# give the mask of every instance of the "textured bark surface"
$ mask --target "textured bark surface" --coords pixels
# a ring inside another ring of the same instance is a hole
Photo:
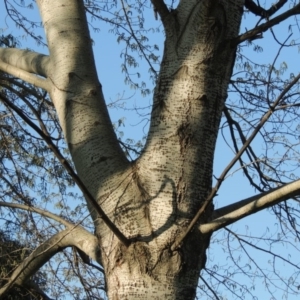
[[[79,1],[37,0],[46,32],[50,58],[40,57],[42,69],[36,68],[35,72],[46,77],[48,90],[55,107],[78,174],[90,192],[108,216],[131,242],[129,247],[124,246],[95,212],[92,204],[88,203],[95,225],[100,252],[93,252],[104,267],[109,299],[191,299],[195,297],[199,273],[205,264],[210,235],[203,235],[196,227],[177,249],[171,249],[176,239],[187,227],[211,190],[213,159],[219,124],[235,57],[236,50],[231,41],[237,37],[243,11],[243,0],[223,0],[181,1],[177,9],[165,15],[164,23],[166,35],[164,54],[155,92],[149,134],[142,154],[133,164],[127,160],[119,145],[111,124],[96,71],[83,3]],[[200,224],[210,221],[214,204],[210,204],[199,220]]]
[[[139,240],[127,249],[114,240],[110,233],[99,226],[97,232],[101,239],[103,263],[106,267],[109,299],[194,299],[200,270],[205,264],[206,257],[205,253],[208,246],[210,236],[203,236],[195,229],[178,249],[171,251],[171,246],[193,217],[210,191],[212,182],[212,170],[215,145],[224,102],[226,100],[228,83],[231,75],[236,49],[231,47],[230,40],[238,35],[243,1],[182,1],[177,10],[171,13],[164,22],[166,27],[166,38],[164,54],[159,77],[155,91],[150,129],[145,149],[141,157],[132,165],[131,169],[118,184],[124,186],[113,196],[102,197],[101,204],[115,219],[119,227],[125,235]],[[201,218],[200,223],[207,222],[213,209],[211,204]]]

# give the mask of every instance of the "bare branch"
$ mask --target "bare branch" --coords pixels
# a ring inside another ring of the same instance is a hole
[[[245,0],[245,7],[254,14],[257,15],[267,18],[269,17],[278,11],[287,1],[288,0],[281,0],[277,2],[278,3],[273,5],[267,10],[259,6],[253,1],[251,0]]]
[[[54,220],[64,225],[68,228],[75,226],[72,223],[67,221],[61,217],[46,210],[40,209],[32,206],[14,203],[0,202],[0,206],[5,207],[15,208],[30,211],[36,213],[43,216]]]
[[[131,22],[129,18],[128,14],[126,10],[125,5],[123,0],[121,0],[121,2],[123,10],[126,20],[127,23],[130,30],[130,34],[131,34],[133,38],[136,42],[140,50],[147,62],[152,72],[157,75],[157,71],[156,71],[151,63],[151,62],[148,57],[145,53],[143,48],[132,27]]]
[[[240,201],[236,203],[232,204],[220,209],[215,212],[216,216],[222,215],[221,216],[208,223],[200,225],[200,231],[204,234],[211,233],[249,215],[253,214],[257,212],[280,202],[290,199],[290,198],[300,194],[300,180],[298,180],[280,187],[274,189],[268,192],[257,195]]]
[[[210,194],[204,202],[184,233],[180,236],[178,238],[172,247],[172,250],[176,249],[181,243],[192,229],[198,221],[200,217],[205,210],[208,205],[212,200],[221,186],[226,176],[230,170],[240,158],[249,146],[261,129],[269,119],[273,112],[279,104],[281,100],[300,79],[300,72],[282,91],[280,94],[270,107],[269,109],[261,119],[259,123],[255,128],[250,136],[245,142],[239,151],[227,166],[217,180],[217,182]]]
[[[57,253],[61,251],[67,247],[74,246],[76,247],[88,255],[88,256],[97,261],[98,253],[98,242],[96,237],[81,227],[75,225],[73,228],[62,231],[58,233],[45,242],[41,245],[28,256],[16,269],[13,273],[7,284],[0,289],[0,298],[4,296],[14,285],[22,285],[34,274],[52,257]]]
[[[201,275],[201,273],[199,276],[200,278],[204,283],[208,289],[208,290],[212,291],[211,292],[214,296],[216,300],[220,300],[220,299],[217,295],[215,291],[211,288],[209,284]]]
[[[291,16],[295,15],[300,14],[300,4],[297,4],[296,6],[282,14],[267,22],[239,36],[235,39],[233,41],[233,46],[235,46],[245,41],[246,40],[252,39],[260,35],[261,33],[266,31],[272,27],[280,23],[285,20]]]

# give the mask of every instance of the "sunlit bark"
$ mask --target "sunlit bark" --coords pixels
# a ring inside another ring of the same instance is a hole
[[[140,157],[133,164],[127,160],[119,145],[109,117],[102,92],[102,88],[97,76],[83,1],[37,0],[49,47],[49,56],[14,49],[0,50],[0,69],[47,90],[56,109],[62,129],[79,177],[105,214],[128,240],[125,244],[96,212],[94,203],[87,201],[95,226],[96,237],[77,227],[60,232],[38,248],[14,273],[6,286],[0,290],[0,294],[15,284],[21,284],[51,257],[65,247],[75,246],[104,266],[109,299],[194,299],[200,271],[205,266],[206,252],[212,231],[228,224],[229,217],[233,221],[283,200],[298,192],[298,186],[293,190],[286,188],[250,202],[242,202],[235,207],[229,207],[217,216],[213,214],[213,203],[209,202],[204,213],[200,215],[197,225],[180,244],[172,247],[185,231],[211,191],[213,159],[221,115],[227,95],[227,90],[235,58],[237,44],[248,36],[238,36],[243,9],[243,0],[198,1],[182,0],[175,11],[168,11],[162,0],[152,0],[155,8],[162,19],[166,36],[164,54],[154,94],[150,128],[145,147]]]

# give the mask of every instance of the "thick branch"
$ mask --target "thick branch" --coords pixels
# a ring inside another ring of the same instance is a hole
[[[285,185],[281,187],[276,188],[268,192],[257,195],[240,201],[222,208],[216,211],[214,216],[218,217],[211,222],[203,224],[199,227],[201,232],[204,234],[211,233],[217,230],[235,222],[238,220],[283,201],[290,199],[290,198],[300,194],[300,179],[291,183]]]
[[[36,132],[42,137],[52,151],[69,174],[83,193],[85,197],[92,205],[95,210],[105,223],[116,236],[124,245],[129,246],[130,242],[124,235],[117,227],[109,218],[97,202],[69,163],[61,153],[59,149],[52,140],[50,136],[47,131],[42,130],[35,124],[25,115],[23,113],[16,105],[11,102],[5,97],[2,95],[0,95],[0,99],[11,108]]]
[[[169,14],[170,13],[166,5],[163,0],[151,0],[152,3],[154,7],[154,12],[159,14],[162,21],[164,24],[164,20]]]
[[[14,208],[30,211],[41,215],[48,218],[52,219],[64,225],[68,228],[72,227],[75,225],[70,222],[67,221],[61,217],[46,210],[44,210],[30,206],[21,204],[13,203],[0,202],[0,206]]]
[[[67,162],[60,156],[60,162],[67,167],[70,174],[84,193],[94,222],[98,217],[95,210],[116,236],[126,245],[130,244],[128,240],[105,214],[104,210],[113,214],[109,200],[99,206],[97,202],[106,192],[104,186],[109,186],[117,182],[117,176],[111,176],[117,173],[122,176],[124,172],[131,168],[128,160],[121,148],[116,137],[103,95],[102,87],[99,81],[97,74],[92,46],[84,5],[84,1],[65,0],[62,5],[60,0],[50,1],[36,0],[44,26],[51,62],[51,75],[47,77],[52,82],[50,97],[55,106],[60,124],[77,172],[67,166]],[[49,135],[46,139],[49,146],[54,149],[54,145],[50,143]]]
[[[265,9],[260,6],[256,5],[256,4],[254,1],[250,0],[245,0],[245,7],[254,14],[257,15],[267,18],[269,17],[278,11],[287,1],[288,0],[281,0],[277,2],[278,3],[273,5],[267,10]]]
[[[0,70],[18,78],[40,88],[42,88],[47,91],[49,90],[49,84],[48,80],[44,79],[41,78],[35,75],[11,65],[0,60]]]
[[[98,253],[98,245],[97,238],[93,235],[81,227],[77,226],[63,231],[58,233],[45,242],[41,245],[28,256],[17,268],[13,273],[7,284],[0,289],[0,298],[4,296],[14,285],[22,285],[46,263],[52,257],[57,253],[61,251],[67,247],[74,246],[82,251],[88,255],[88,256],[97,261]]]
[[[297,4],[296,6],[282,14],[267,22],[239,36],[235,39],[233,41],[233,46],[235,46],[245,41],[246,40],[252,39],[260,35],[261,33],[266,31],[272,27],[280,23],[285,20],[291,16],[295,15],[300,14],[300,4]]]
[[[50,60],[49,56],[34,52],[28,50],[24,50],[12,48],[0,48],[0,61],[4,62],[10,65],[26,72],[35,74],[43,77],[47,77],[48,70],[50,65]]]

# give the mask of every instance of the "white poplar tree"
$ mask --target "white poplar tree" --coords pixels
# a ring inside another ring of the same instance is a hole
[[[102,91],[101,79],[97,75],[86,13],[113,23],[101,15],[109,5],[120,7],[119,16],[116,12],[116,29],[126,24],[140,54],[151,64],[152,57],[134,29],[130,9],[143,2],[135,1],[106,3],[97,11],[97,1],[69,0],[36,0],[46,36],[49,56],[23,49],[7,47],[0,48],[1,91],[0,100],[14,122],[18,118],[32,130],[44,141],[28,147],[28,152],[37,147],[41,153],[53,153],[60,165],[60,173],[43,164],[47,158],[39,160],[37,152],[31,159],[31,164],[53,174],[69,173],[63,180],[75,182],[84,195],[93,222],[94,234],[80,223],[72,223],[71,216],[54,214],[38,206],[16,182],[10,180],[8,167],[2,166],[1,182],[3,182],[2,198],[7,197],[3,189],[9,190],[10,201],[1,201],[1,207],[24,211],[56,222],[60,224],[46,240],[42,243],[18,266],[0,289],[1,298],[17,285],[22,286],[51,258],[68,247],[74,247],[84,263],[102,265],[105,276],[105,287],[108,299],[195,299],[199,276],[207,286],[207,294],[218,299],[218,293],[200,274],[206,263],[206,253],[212,233],[247,216],[280,203],[287,207],[285,217],[278,212],[278,218],[298,235],[297,220],[286,201],[300,195],[300,181],[287,180],[279,164],[275,166],[268,157],[263,159],[252,148],[253,139],[264,130],[267,123],[274,124],[273,117],[280,119],[277,124],[284,124],[285,120],[282,116],[289,113],[288,121],[297,116],[299,74],[282,81],[273,79],[274,64],[263,77],[249,70],[247,81],[232,75],[234,63],[243,64],[240,46],[259,38],[274,26],[300,13],[300,4],[283,0],[266,10],[250,0],[182,0],[175,6],[174,1],[153,0],[146,5],[154,7],[154,14],[162,24],[165,36],[164,51],[154,91],[149,132],[144,147],[135,160],[129,160],[123,144],[117,137],[110,119]],[[214,198],[228,173],[238,161],[251,184],[262,193],[218,209],[214,209]],[[226,118],[234,143],[235,156],[213,185],[213,163],[222,114]],[[8,122],[1,127],[2,159],[14,163],[12,151],[24,152],[24,157],[30,158],[25,148],[16,150],[14,139],[17,134]],[[260,23],[252,29],[240,33],[241,20],[246,9],[261,18]],[[240,94],[242,103],[238,112],[232,102],[226,102],[229,88]],[[61,150],[55,135],[59,132],[57,119],[72,161]],[[25,184],[35,186],[33,182],[15,167],[15,174]],[[276,136],[271,136],[264,134],[266,142],[275,143]],[[296,129],[291,126],[283,133],[295,135]],[[291,151],[295,151],[288,141],[279,141]],[[260,93],[259,88],[265,84],[267,94]],[[246,130],[238,123],[244,120],[247,124]],[[251,92],[245,87],[250,84],[254,87]],[[29,131],[27,136],[18,139],[31,139]],[[279,9],[284,12],[273,17]],[[254,180],[253,174],[258,174],[258,181]],[[14,17],[20,18],[14,10]],[[48,124],[47,114],[52,123]]]

